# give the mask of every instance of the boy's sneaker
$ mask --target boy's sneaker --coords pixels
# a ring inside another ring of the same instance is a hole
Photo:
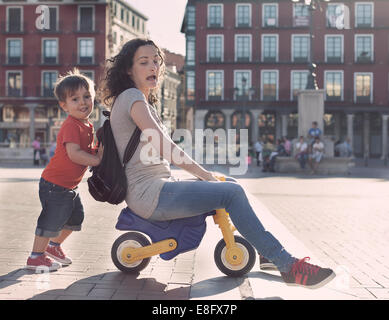
[[[287,285],[294,286],[300,285],[308,288],[315,289],[319,288],[323,286],[329,282],[336,276],[332,269],[326,268],[322,268],[318,266],[304,262],[310,259],[309,257],[304,257],[306,258],[300,260],[296,260],[288,274],[280,272],[283,279]]]
[[[72,263],[72,259],[64,254],[60,246],[52,246],[48,245],[45,253],[50,257],[54,259],[64,265],[69,265]]]
[[[33,258],[30,256],[27,261],[26,269],[37,271],[39,270],[43,272],[48,271],[55,271],[61,268],[61,264],[53,261],[44,254],[38,256]]]
[[[263,270],[278,270],[278,268],[270,261],[264,257],[260,255],[260,269]]]

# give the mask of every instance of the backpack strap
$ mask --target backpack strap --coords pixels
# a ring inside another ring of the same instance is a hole
[[[130,160],[135,152],[138,145],[139,145],[140,139],[141,131],[137,126],[129,141],[127,145],[124,153],[123,162],[123,166],[130,161]]]
[[[135,152],[140,140],[141,131],[137,126],[129,141],[127,145],[124,153],[123,162],[123,166],[130,161],[130,160]],[[110,111],[105,110],[101,113],[107,118],[110,119]]]

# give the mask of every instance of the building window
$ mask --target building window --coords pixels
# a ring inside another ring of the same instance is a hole
[[[359,35],[355,35],[355,60],[356,62],[365,63],[372,62],[373,60],[373,35],[363,35],[357,34]]]
[[[56,39],[43,39],[43,61],[41,61],[45,64],[55,64],[57,63],[58,49],[58,40]]]
[[[251,100],[251,71],[249,70],[237,70],[235,71],[234,72],[234,99],[237,100]]]
[[[325,74],[325,80],[326,100],[329,101],[339,101],[343,100],[343,73],[339,71],[326,71]]]
[[[261,73],[261,99],[264,101],[274,101],[278,99],[278,71],[274,70],[262,70]]]
[[[292,61],[295,62],[307,62],[309,58],[310,51],[309,47],[310,45],[309,40],[309,36],[305,35],[292,35]]]
[[[224,116],[221,111],[212,112],[212,111],[208,113],[205,118],[205,128],[210,128],[214,130],[221,128],[224,128],[225,125]]]
[[[18,33],[23,31],[22,20],[23,20],[22,15],[22,8],[18,7],[8,7],[7,10],[8,15],[7,16],[7,32],[14,33]]]
[[[90,32],[94,31],[94,7],[79,7],[79,31],[84,32]]]
[[[195,72],[193,71],[187,71],[186,74],[186,99],[189,101],[194,101],[195,99]]]
[[[21,97],[22,95],[22,75],[20,71],[8,71],[7,74],[7,96],[12,97]]]
[[[263,27],[274,27],[278,26],[278,4],[263,4],[262,11],[262,15]]]
[[[371,103],[373,98],[372,93],[373,89],[372,85],[373,85],[372,73],[355,73],[354,78],[355,83],[354,84],[354,101],[357,102],[367,103]]]
[[[92,64],[94,61],[94,43],[93,39],[79,39],[79,63],[82,64]]]
[[[251,25],[251,5],[249,4],[237,4],[236,7],[236,27],[250,27]]]
[[[92,70],[80,70],[80,72],[83,76],[84,75],[93,81],[94,81],[94,71]]]
[[[293,7],[293,23],[294,27],[304,27],[309,26],[309,8],[308,6],[304,4],[296,3]]]
[[[326,16],[326,24],[328,28],[337,28],[337,22],[339,18],[342,23],[343,23],[343,16],[345,12],[344,5],[345,4],[333,3],[328,3],[327,7]]]
[[[251,61],[251,35],[235,35],[235,61],[240,62],[247,62]]]
[[[207,100],[222,100],[223,98],[223,94],[224,76],[223,71],[207,71]]]
[[[217,27],[215,28],[223,27],[223,5],[221,4],[209,4],[208,7],[208,27]]]
[[[223,36],[221,35],[208,35],[208,51],[207,49],[208,55],[208,59],[206,59],[210,62],[221,62],[223,59]]]
[[[339,63],[343,62],[343,39],[342,35],[326,35],[325,39],[326,43],[326,62],[331,63]]]
[[[196,65],[195,64],[195,37],[193,36],[187,36],[186,47],[186,64],[192,66]]]
[[[56,81],[58,76],[56,71],[44,71],[42,74],[42,96],[45,97],[54,97],[54,85]]]
[[[195,30],[195,13],[196,15],[195,7],[193,6],[188,6],[187,9],[187,13],[186,11],[187,17],[187,30]]]
[[[307,71],[292,71],[291,76],[291,100],[296,100],[298,95],[299,90],[305,90],[307,85],[309,72]]]
[[[265,62],[274,62],[278,61],[278,35],[262,35],[262,61]]]
[[[22,40],[20,39],[8,39],[7,42],[8,49],[7,52],[7,63],[10,64],[21,64],[22,62]]]
[[[365,28],[368,27],[373,27],[373,3],[356,3],[355,6],[355,16],[356,14],[355,21],[355,27]]]

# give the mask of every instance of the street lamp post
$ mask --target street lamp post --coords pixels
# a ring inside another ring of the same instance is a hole
[[[310,40],[310,51],[308,59],[308,65],[309,71],[307,84],[306,89],[314,90],[318,90],[318,87],[316,79],[316,65],[314,62],[314,49],[313,45],[314,31],[313,11],[316,10],[318,4],[321,10],[320,3],[322,1],[328,2],[331,0],[292,0],[293,3],[303,2],[307,7],[308,5],[309,15]]]
[[[241,115],[240,120],[239,129],[246,129],[246,104],[250,97],[249,97],[252,93],[252,89],[247,89],[246,87],[247,83],[247,79],[243,76],[241,81],[242,85],[242,100]],[[240,92],[239,88],[235,88],[235,96],[238,97]],[[239,134],[239,144],[240,142],[240,132]]]

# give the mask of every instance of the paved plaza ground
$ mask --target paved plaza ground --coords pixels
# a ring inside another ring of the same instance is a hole
[[[255,267],[247,276],[235,279],[226,277],[217,269],[213,260],[213,249],[222,236],[210,217],[207,232],[198,249],[178,256],[173,260],[165,261],[158,257],[153,257],[149,266],[138,275],[126,275],[117,270],[111,261],[110,250],[115,239],[123,233],[114,229],[117,217],[123,205],[113,206],[96,202],[89,196],[85,179],[79,187],[85,207],[86,215],[82,232],[74,233],[64,244],[64,249],[74,260],[73,264],[50,274],[38,274],[22,269],[31,250],[37,218],[39,214],[38,183],[42,168],[11,166],[0,166],[0,300],[23,299],[46,299],[50,300],[79,299],[173,300],[226,299],[238,300],[247,299],[372,299],[389,299],[389,206],[389,170],[385,166],[369,163],[370,167],[358,166],[352,169],[349,176],[322,176],[282,174],[263,174],[259,167],[251,166],[246,175],[236,177],[248,193],[253,207],[268,229],[294,254],[299,258],[311,256],[311,262],[332,267],[338,276],[322,289],[315,290],[287,287],[282,281],[278,272],[260,272],[257,259]],[[173,169],[173,175],[183,179],[191,176],[181,170]],[[228,175],[228,168],[219,166],[210,168]]]

